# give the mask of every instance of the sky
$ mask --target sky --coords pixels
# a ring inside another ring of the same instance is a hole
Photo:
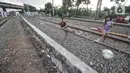
[[[45,3],[53,1],[51,0],[0,0],[0,2],[6,2],[19,5],[23,5],[23,3],[30,4],[38,8],[38,9],[43,8],[44,8]],[[110,7],[114,5],[114,2],[110,2],[110,0],[102,0],[102,9],[105,7],[112,8]],[[97,5],[97,1],[99,0],[89,0],[91,1],[91,5],[90,3],[89,8],[92,8],[92,10],[95,10]],[[54,0],[54,5],[57,6],[61,6],[62,4],[62,0]],[[128,0],[126,4],[126,5],[130,5],[130,0]],[[83,5],[79,6],[82,7],[86,7]]]

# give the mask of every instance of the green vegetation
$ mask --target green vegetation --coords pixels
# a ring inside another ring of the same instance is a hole
[[[77,17],[92,18],[94,18],[95,14],[95,10],[94,12],[91,8],[88,8],[89,4],[91,4],[91,0],[64,0],[62,6],[60,8],[56,7],[54,7],[55,11],[55,16],[64,17],[62,16]],[[115,15],[115,7],[113,6],[110,8],[104,7],[104,8],[101,12],[100,10],[99,17],[102,18],[103,18],[107,15]],[[52,14],[52,4],[51,3],[47,3],[46,2],[45,7],[44,9],[40,9],[39,12],[44,12],[44,14]],[[110,0],[111,2],[115,2],[116,4],[120,4],[126,0]],[[130,6],[126,6],[126,13],[130,13]],[[84,8],[80,5],[87,6]]]
[[[33,6],[28,4],[24,4],[24,10],[27,11],[34,12],[39,10],[35,9],[37,8]]]
[[[45,6],[44,13],[47,14],[52,14],[52,4],[49,2],[45,4]]]
[[[111,2],[115,2],[116,4],[120,4],[121,2],[125,2],[125,0],[110,0]]]

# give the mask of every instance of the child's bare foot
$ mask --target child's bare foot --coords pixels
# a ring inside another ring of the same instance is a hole
[[[100,42],[100,38],[99,38],[93,41],[97,42]]]

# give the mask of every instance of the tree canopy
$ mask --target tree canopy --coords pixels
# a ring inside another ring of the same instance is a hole
[[[33,12],[37,11],[36,7],[33,6],[28,4],[24,4],[24,10],[26,11],[30,10],[29,11]]]
[[[80,4],[82,4],[82,3],[87,5],[87,12],[88,10],[88,4],[92,3],[91,2],[90,0],[75,0],[76,4],[74,5],[78,8],[77,9],[75,12],[76,17],[78,14],[78,12]]]
[[[44,9],[41,8],[37,11],[40,12],[44,12]]]
[[[73,4],[74,0],[63,0],[63,7],[68,7],[66,8],[73,6]]]
[[[110,9],[106,7],[104,7],[103,11],[110,11]]]
[[[122,2],[125,2],[125,0],[110,0],[112,2],[116,2],[114,3],[118,4]]]
[[[130,6],[126,6],[125,8],[126,10],[125,11],[126,13],[130,13]]]
[[[45,4],[45,6],[44,13],[49,14],[47,13],[52,13],[52,4],[49,2]]]
[[[130,13],[130,4],[129,6],[125,6],[125,13]],[[112,6],[111,9],[113,13],[115,10],[115,6]]]

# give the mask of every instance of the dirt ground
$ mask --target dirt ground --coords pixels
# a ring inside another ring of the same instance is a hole
[[[10,34],[12,35],[12,37],[4,38],[6,39],[10,39],[7,41],[5,41],[7,45],[6,46],[5,44],[6,48],[2,48],[3,50],[0,56],[0,73],[48,73],[44,67],[43,68],[41,58],[38,57],[35,47],[33,46],[31,41],[29,40],[30,36],[26,34],[25,34],[24,30],[20,24],[19,20],[13,17],[13,18],[9,20],[6,24],[2,25],[5,27],[0,28],[1,29],[0,31],[1,33],[1,30],[6,31],[8,32],[4,34],[8,34],[13,31],[14,34]],[[9,30],[9,26],[10,27],[12,31],[6,30],[7,28],[7,26]]]

